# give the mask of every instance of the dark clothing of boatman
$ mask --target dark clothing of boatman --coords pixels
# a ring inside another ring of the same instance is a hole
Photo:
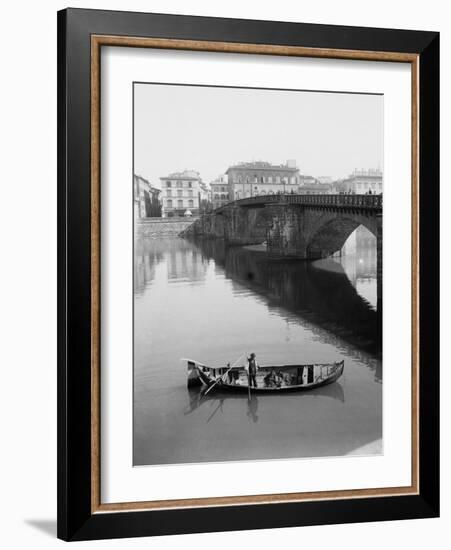
[[[252,387],[257,387],[256,375],[257,373],[257,365],[254,352],[253,354],[252,352],[250,356],[248,359],[248,372],[249,386]]]

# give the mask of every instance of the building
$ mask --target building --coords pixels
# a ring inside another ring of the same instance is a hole
[[[368,194],[371,190],[371,194],[380,194],[383,190],[383,175],[380,169],[356,170],[351,175],[335,184],[338,193]]]
[[[212,207],[214,209],[218,208],[226,204],[230,201],[229,194],[229,189],[228,184],[227,175],[223,174],[223,175],[218,176],[215,180],[210,183],[210,192]]]
[[[199,181],[199,213],[202,214],[208,212],[212,210],[211,197],[211,190],[205,182]]]
[[[316,178],[319,183],[324,184],[333,184],[333,178],[329,176],[319,176]]]
[[[198,172],[191,170],[184,170],[186,171],[173,173],[168,176],[160,178],[162,191],[162,216],[165,217],[196,215],[200,213],[201,200],[208,200],[208,189],[202,181]]]
[[[134,193],[134,212],[135,218],[156,217],[161,217],[160,189],[154,187],[144,178],[138,175],[134,175],[133,179]]]
[[[299,186],[298,191],[299,194],[307,194],[307,195],[311,194],[320,195],[329,194],[333,193],[333,185],[329,183],[322,183],[316,181],[304,184]]]
[[[228,178],[229,198],[231,201],[251,196],[284,193],[295,192],[298,186],[298,179],[299,171],[294,160],[288,160],[286,164],[275,165],[261,161],[240,163],[229,167],[226,172]]]

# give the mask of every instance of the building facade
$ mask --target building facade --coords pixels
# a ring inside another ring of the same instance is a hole
[[[229,196],[230,201],[237,200],[251,196],[295,192],[298,186],[298,181],[299,171],[294,160],[288,160],[286,164],[276,165],[261,161],[253,162],[246,162],[231,166],[226,172],[228,178]]]
[[[335,184],[337,191],[342,193],[365,194],[371,193],[372,194],[381,194],[383,190],[383,175],[380,169],[355,170],[351,175]]]
[[[134,212],[135,218],[156,217],[161,217],[160,190],[153,186],[144,178],[138,175],[134,175],[133,179],[134,195]]]
[[[162,216],[166,217],[198,215],[200,212],[201,201],[208,196],[208,191],[198,172],[191,170],[184,170],[186,171],[173,173],[168,176],[160,178],[162,191]]]
[[[225,174],[218,176],[215,180],[210,183],[210,194],[212,206],[213,210],[214,209],[218,208],[230,202],[229,191],[227,176]]]
[[[322,195],[329,194],[333,193],[333,185],[328,183],[322,183],[314,181],[310,183],[305,183],[299,186],[298,193],[301,194],[307,194]]]

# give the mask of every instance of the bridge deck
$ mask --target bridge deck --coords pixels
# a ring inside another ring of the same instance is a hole
[[[260,195],[237,200],[226,204],[213,211],[214,212],[219,212],[231,206],[256,207],[270,205],[294,205],[305,206],[355,208],[369,209],[382,211],[382,195],[348,195],[342,194],[330,195],[274,194],[272,195]]]

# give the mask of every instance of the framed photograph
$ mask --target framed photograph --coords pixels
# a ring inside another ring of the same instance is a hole
[[[438,205],[439,201],[439,34],[430,32],[90,10],[68,9],[58,13],[58,198],[59,204],[58,537],[77,540],[432,517],[439,515]]]

